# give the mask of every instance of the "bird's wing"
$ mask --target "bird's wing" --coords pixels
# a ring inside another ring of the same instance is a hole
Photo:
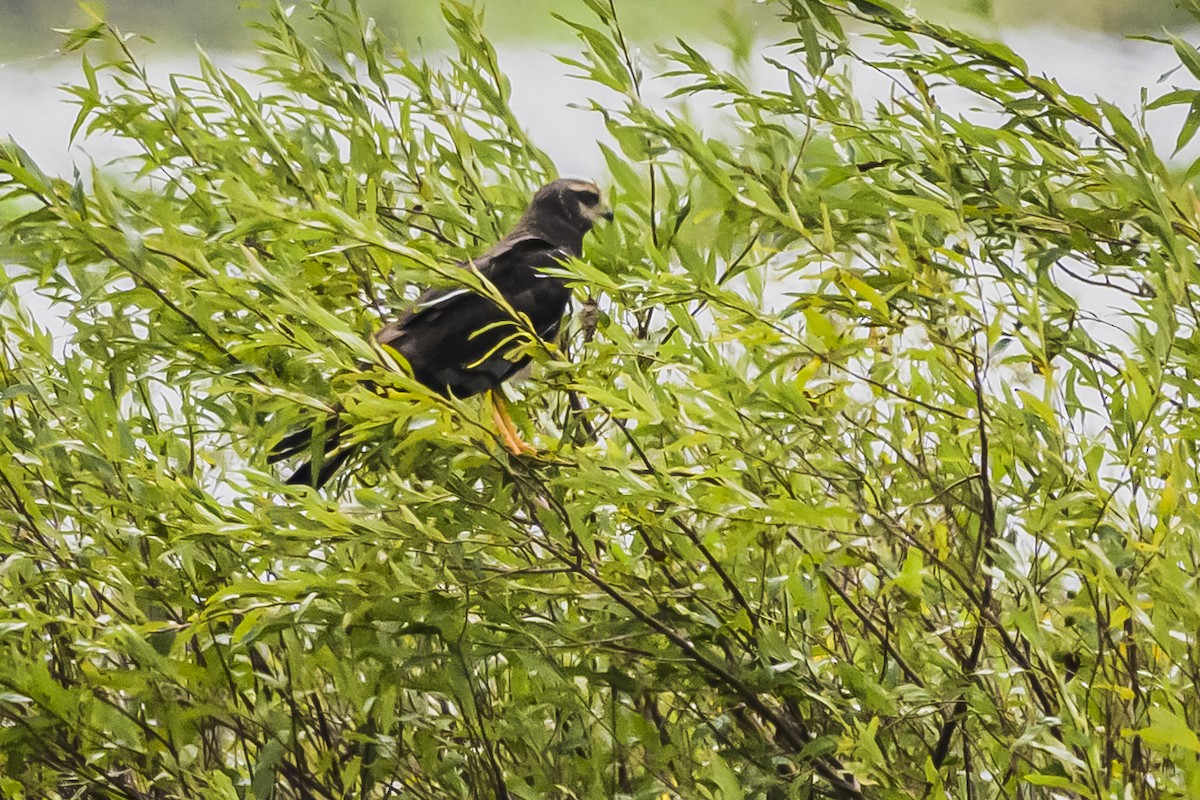
[[[509,355],[520,343],[520,325],[506,309],[489,297],[466,288],[430,290],[420,296],[408,312],[376,333],[376,340],[397,350],[407,359],[417,380],[435,390],[465,397],[494,387],[518,371],[528,359]],[[542,339],[555,335],[571,295],[561,279],[545,275],[540,270],[559,266],[570,256],[559,248],[537,238],[526,238],[502,244],[474,262],[480,273],[493,284],[515,313],[526,316]]]
[[[511,271],[513,265],[530,262],[544,262],[540,266],[555,266],[569,256],[540,238],[526,236],[518,238],[503,240],[481,255],[467,262],[461,262],[457,265],[462,269],[473,268],[491,282],[502,278]],[[376,333],[375,338],[379,343],[395,347],[395,342],[403,333],[414,317],[423,316],[425,322],[429,322],[453,307],[452,300],[471,293],[472,289],[465,287],[426,288],[400,317],[383,327]]]

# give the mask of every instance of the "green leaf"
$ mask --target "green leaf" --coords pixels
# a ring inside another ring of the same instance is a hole
[[[1200,737],[1186,721],[1168,709],[1158,706],[1150,708],[1150,726],[1138,730],[1137,733],[1145,743],[1153,748],[1168,751],[1174,748],[1180,748],[1200,754]]]
[[[1182,39],[1176,36],[1168,34],[1168,37],[1176,53],[1184,67],[1191,73],[1193,77],[1200,79],[1200,52],[1194,47]]]

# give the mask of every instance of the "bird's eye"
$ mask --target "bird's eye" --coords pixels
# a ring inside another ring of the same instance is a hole
[[[599,202],[600,198],[597,192],[590,190],[583,190],[578,193],[578,195],[581,201],[588,206],[595,205]]]

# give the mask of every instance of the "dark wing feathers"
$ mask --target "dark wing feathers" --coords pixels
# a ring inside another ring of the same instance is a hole
[[[462,398],[494,388],[526,366],[529,357],[507,358],[520,342],[518,325],[509,312],[489,297],[463,287],[430,289],[419,296],[410,309],[376,333],[376,341],[399,352],[410,363],[415,379],[432,390]],[[491,282],[516,314],[526,316],[542,340],[555,338],[569,303],[570,291],[562,279],[542,274],[539,270],[560,267],[570,254],[538,237],[507,239],[471,263]],[[338,446],[345,427],[338,419],[323,422],[326,454],[314,482],[312,462],[303,463],[287,481],[292,484],[323,485],[350,454],[350,449]],[[306,429],[286,436],[272,452],[272,461],[300,454],[309,447],[314,430]]]
[[[528,358],[510,359],[505,356],[519,344],[519,324],[505,308],[486,296],[464,288],[431,290],[421,295],[406,314],[378,332],[377,341],[398,351],[409,362],[418,381],[436,391],[464,398],[497,386],[522,368]],[[481,275],[493,284],[515,313],[526,316],[539,334],[554,335],[568,304],[570,293],[561,279],[544,275],[538,270],[557,266],[568,256],[559,249],[539,239],[525,239],[494,250],[475,263]]]

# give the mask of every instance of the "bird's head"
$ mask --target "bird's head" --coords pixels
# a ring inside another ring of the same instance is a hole
[[[583,235],[602,219],[612,221],[613,213],[596,184],[590,181],[573,179],[558,179],[540,188],[522,217],[519,227],[541,235],[558,245],[578,250],[581,245]]]

